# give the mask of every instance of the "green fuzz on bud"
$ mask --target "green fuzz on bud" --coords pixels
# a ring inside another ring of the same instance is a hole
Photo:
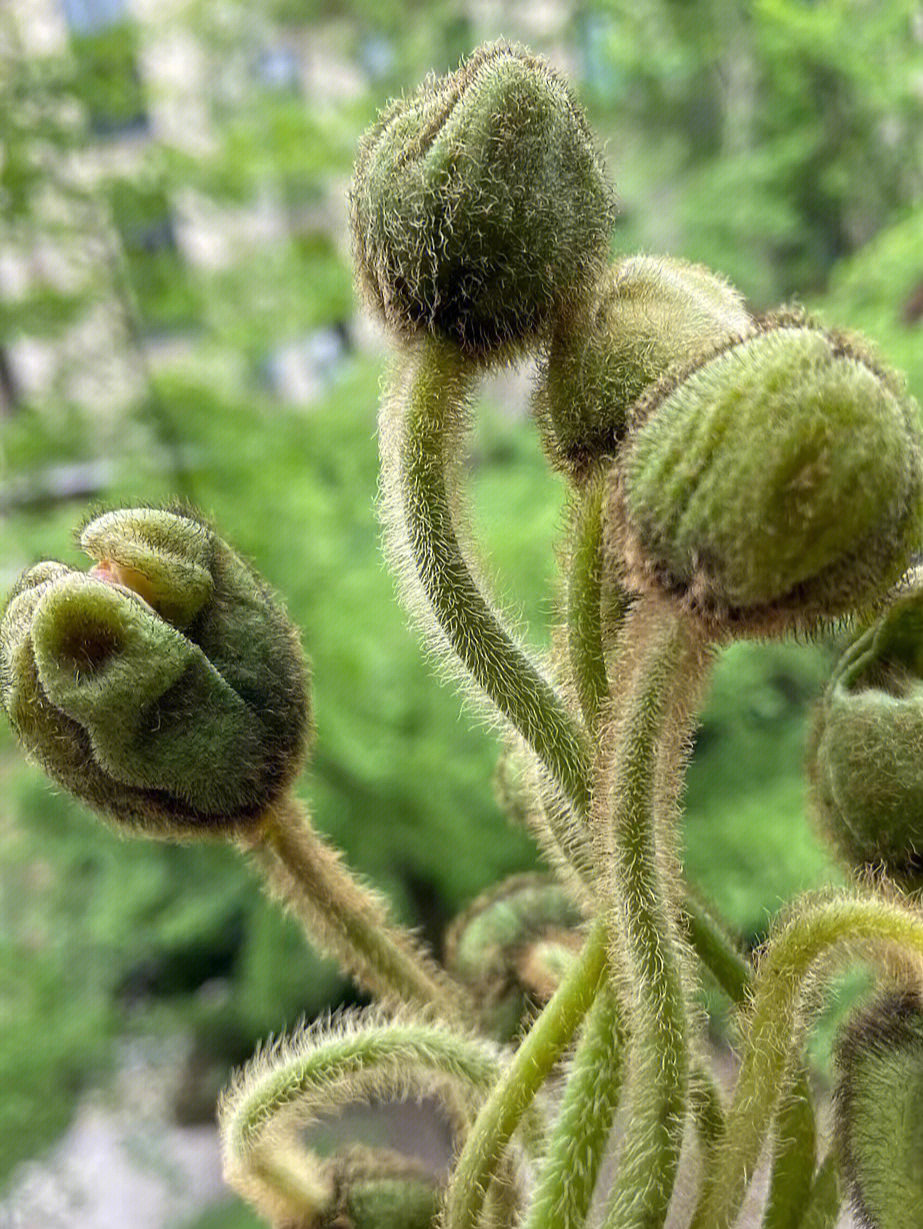
[[[923,536],[923,467],[918,409],[897,383],[851,343],[800,320],[772,319],[686,372],[669,375],[635,405],[631,429],[615,469],[608,530],[607,557],[633,591],[665,595],[702,620],[712,634],[767,634],[814,627],[880,601],[907,567]]]
[[[446,940],[446,962],[450,971],[477,994],[483,1026],[495,1040],[508,1041],[517,1035],[531,1007],[546,1003],[579,953],[585,936],[582,929],[583,915],[561,885],[552,878],[537,873],[509,877],[477,898],[451,925]]]
[[[290,784],[302,765],[311,728],[307,671],[296,633],[265,583],[196,514],[149,509],[108,512],[89,523],[80,536],[81,545],[97,562],[88,575],[55,563],[42,563],[24,573],[13,590],[0,623],[0,699],[22,744],[56,781],[102,815],[149,835],[173,838],[247,830]]]
[[[431,1229],[435,1225],[444,1189],[433,1173],[420,1162],[391,1150],[356,1146],[336,1155],[331,1164],[335,1192],[332,1217],[323,1221],[324,1229]]]
[[[910,892],[923,887],[923,592],[903,597],[846,651],[836,669],[816,715],[809,754],[813,806],[823,833],[847,867],[858,872],[881,872]]]
[[[704,267],[665,257],[635,256],[618,261],[600,280],[584,320],[557,328],[537,384],[534,407],[549,462],[577,481],[600,461],[614,456],[628,426],[629,409],[647,388],[677,362],[687,365],[691,355],[707,352],[750,329],[752,323],[738,291]]]
[[[614,214],[613,194],[584,117],[564,82],[544,61],[504,42],[482,47],[452,75],[428,78],[412,96],[392,102],[362,139],[349,201],[359,288],[390,329],[406,339],[425,332],[453,342],[472,357],[488,357],[500,348],[527,344],[561,316],[572,313],[605,261]]]
[[[892,992],[850,1021],[835,1054],[839,1077],[835,1098],[835,1132],[840,1165],[850,1193],[855,1214],[863,1229],[919,1229],[923,1199],[923,1004],[918,993]]]

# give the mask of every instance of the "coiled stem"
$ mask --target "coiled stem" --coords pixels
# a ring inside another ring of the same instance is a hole
[[[225,1177],[229,1184],[276,1224],[296,1222],[311,1227],[317,1224],[334,1197],[326,1164],[301,1145],[297,1132],[311,1124],[317,1115],[357,1101],[437,1096],[457,1131],[461,1131],[479,1101],[498,1078],[503,1065],[498,1048],[485,1041],[470,1039],[440,1025],[411,1020],[387,1020],[374,1010],[314,1026],[268,1048],[239,1072],[219,1103],[219,1120]]]

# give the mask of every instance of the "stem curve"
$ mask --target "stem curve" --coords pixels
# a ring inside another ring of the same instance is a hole
[[[767,944],[754,981],[752,1002],[745,1025],[745,1049],[726,1128],[690,1229],[729,1229],[738,1213],[781,1095],[788,1086],[791,1068],[806,1024],[799,1006],[805,983],[818,963],[861,945],[866,949],[901,948],[923,959],[923,919],[911,910],[880,898],[844,896],[809,905],[786,921]]]
[[[360,986],[390,1003],[410,1002],[434,1010],[448,1021],[465,1018],[461,992],[412,934],[389,919],[387,903],[378,894],[361,883],[345,866],[337,852],[315,832],[304,804],[291,793],[264,813],[260,843],[243,847],[258,861],[269,885],[305,926],[309,939],[325,953],[333,956],[353,975]]]
[[[384,402],[380,426],[383,484],[382,507],[390,542],[390,555],[399,575],[406,572],[405,550],[412,561],[413,575],[445,641],[482,692],[525,739],[578,812],[586,811],[589,797],[586,774],[587,752],[584,737],[548,678],[516,642],[482,592],[460,545],[457,528],[458,494],[451,483],[469,420],[468,402],[478,371],[455,347],[429,338],[419,341],[396,374]]]

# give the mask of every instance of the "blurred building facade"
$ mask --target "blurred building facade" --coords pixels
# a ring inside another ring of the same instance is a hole
[[[19,94],[10,100],[24,115],[17,136],[36,175],[17,218],[6,216],[0,237],[0,412],[10,414],[20,403],[59,399],[92,412],[95,419],[117,417],[145,396],[151,366],[185,355],[203,320],[202,291],[260,252],[272,260],[294,245],[348,265],[345,198],[352,142],[351,119],[388,95],[400,67],[393,37],[347,18],[271,20],[257,4],[203,4],[195,0],[7,0],[0,33],[3,60],[19,75]],[[310,323],[277,312],[274,333],[248,361],[276,396],[307,405],[330,384],[339,360],[354,345],[378,345],[374,332],[343,303],[333,317]],[[521,11],[513,31],[502,0],[468,0],[444,16],[431,50],[442,69],[484,39],[508,34],[540,45],[567,71],[573,71],[567,29],[572,13],[568,0],[544,0]],[[241,119],[254,111],[265,112],[268,127],[289,125],[305,147],[294,160],[244,166],[260,151],[240,140]],[[58,128],[52,140],[38,123],[28,132],[30,107]],[[299,135],[299,113],[312,123]],[[316,134],[318,154],[310,157],[311,134]]]

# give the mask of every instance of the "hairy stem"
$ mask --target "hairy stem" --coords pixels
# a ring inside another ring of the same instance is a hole
[[[569,655],[577,696],[587,729],[592,734],[597,728],[601,709],[607,698],[609,690],[601,624],[601,591],[602,506],[606,485],[603,474],[595,474],[578,497],[570,532],[570,555],[567,596],[567,622]]]
[[[571,569],[568,584],[569,644],[571,663],[588,730],[595,733],[609,686],[606,670],[601,600],[601,506],[605,485],[601,475],[595,475],[587,481],[572,529]],[[682,912],[686,938],[704,967],[708,969],[721,988],[736,1003],[742,1003],[747,997],[751,976],[750,964],[724,926],[714,915],[710,906],[692,887],[686,886]],[[589,890],[595,885],[591,872],[593,858],[588,835],[585,829],[576,831],[569,839],[570,861]],[[618,611],[622,620],[627,614],[627,601]],[[583,771],[589,775],[591,769],[587,763]]]
[[[685,743],[686,730],[678,726],[680,695],[695,693],[707,659],[682,622],[671,613],[651,603],[641,603],[633,613],[636,653],[620,703],[620,716],[609,778],[598,799],[600,837],[612,846],[609,925],[613,965],[625,988],[624,997],[631,1007],[628,1076],[629,1101],[623,1150],[605,1222],[606,1229],[657,1229],[665,1221],[674,1184],[684,1130],[689,1076],[689,1023],[679,934],[670,875],[675,873],[672,845],[673,800],[660,795],[669,785],[661,775],[674,754],[663,742]]]
[[[700,1062],[692,1069],[689,1090],[689,1099],[703,1155],[707,1157],[712,1154],[725,1129],[726,1123],[724,1105],[720,1091],[710,1070],[704,1062]]]
[[[590,753],[579,726],[545,677],[502,624],[462,554],[457,527],[459,497],[453,477],[469,421],[468,401],[476,376],[453,347],[427,339],[394,374],[380,423],[383,477],[383,505],[394,566],[401,572],[406,549],[411,553],[413,572],[445,641],[475,681],[532,747],[584,825],[589,807]],[[601,537],[594,529],[589,500],[579,570],[572,584],[573,601],[580,605],[582,630],[576,650],[587,658],[585,672],[595,693],[606,684],[598,669],[603,656],[599,613],[593,607],[599,582]],[[548,807],[556,844],[588,888],[592,888],[594,858],[587,828],[574,826],[565,806]],[[691,919],[702,913],[698,903],[690,900],[686,907]],[[721,961],[720,944],[710,944],[706,954]]]
[[[427,339],[420,342],[394,379],[382,413],[381,436],[385,515],[391,537],[392,556],[399,570],[405,550],[412,561],[415,577],[447,643],[475,683],[527,742],[578,811],[586,811],[588,801],[587,755],[582,736],[552,684],[511,635],[478,586],[460,545],[456,520],[458,496],[454,480],[469,419],[468,400],[477,371],[453,346]]]
[[[886,948],[923,958],[923,918],[898,904],[871,897],[842,897],[809,906],[786,922],[767,945],[754,982],[752,1006],[745,1024],[745,1048],[726,1131],[717,1151],[691,1229],[728,1229],[737,1216],[781,1096],[788,1090],[806,1023],[801,999],[805,984],[818,964],[860,946],[873,951]]]
[[[763,1219],[763,1229],[798,1229],[813,1185],[816,1162],[816,1129],[807,1074],[802,1069],[795,1078],[791,1088],[782,1101],[776,1118],[773,1161],[769,1195]]]
[[[579,958],[540,1015],[481,1109],[468,1136],[452,1176],[446,1200],[445,1229],[476,1229],[488,1188],[515,1130],[539,1089],[569,1044],[602,983],[606,962],[606,931],[598,921],[590,931]]]
[[[499,1050],[488,1042],[467,1038],[445,1027],[420,1021],[385,1020],[373,1011],[307,1029],[259,1054],[237,1075],[219,1103],[219,1122],[225,1179],[274,1223],[298,1223],[312,1229],[334,1196],[325,1162],[304,1147],[300,1133],[320,1115],[354,1102],[429,1096],[438,1098],[456,1131],[461,1131],[472,1115],[472,1110],[500,1075],[502,1062]]]
[[[709,970],[719,986],[734,1003],[741,1004],[747,1000],[752,978],[752,970],[748,960],[738,949],[732,938],[695,891],[687,887],[682,906],[682,916],[687,940],[695,952],[703,966]]]
[[[547,679],[514,641],[478,587],[460,547],[455,518],[457,494],[451,483],[468,417],[467,400],[474,379],[452,348],[429,341],[420,344],[396,379],[382,421],[386,511],[390,521],[394,557],[409,549],[415,577],[448,645],[480,687],[533,748],[581,819],[588,811],[589,754],[578,727]],[[592,619],[582,619],[575,650],[587,668],[580,667],[584,705],[590,717],[598,711],[601,654],[593,642],[596,568],[593,561],[593,536],[591,532],[579,559],[580,575],[571,596]],[[593,860],[574,853],[584,843],[573,838],[565,808],[550,808],[556,841],[585,881]],[[719,981],[733,975],[733,961],[706,925],[694,925],[698,909],[692,901],[688,907],[705,959],[716,962]],[[674,1122],[660,1136],[675,1137],[677,1128]],[[667,997],[676,1007],[678,1000],[672,990]],[[675,1152],[675,1139],[665,1150]]]
[[[587,1015],[581,1037],[572,1061],[558,1116],[550,1138],[546,1158],[524,1229],[581,1229],[585,1224],[621,1092],[626,1037],[617,1000],[610,987],[600,991]]]
[[[825,1158],[817,1172],[799,1229],[834,1229],[838,1223],[842,1198],[842,1187],[836,1154],[832,1150]]]
[[[814,1176],[816,1137],[816,1124],[810,1085],[806,1072],[802,1071],[797,1077],[779,1115],[770,1191],[764,1219],[764,1229],[798,1229]],[[733,941],[700,901],[688,894],[684,906],[687,937],[703,965],[709,969],[727,995],[738,1005],[744,1005],[748,1000],[752,983],[751,965],[736,948]],[[714,1145],[724,1130],[725,1126],[710,1142],[708,1154],[714,1156]]]
[[[460,1019],[464,1012],[459,990],[423,949],[414,936],[391,921],[384,900],[357,880],[344,866],[339,855],[314,830],[304,805],[291,794],[265,813],[261,844],[251,848],[271,887],[304,925],[310,938],[325,953],[335,958],[354,976],[361,987],[389,1003],[411,1003],[435,1009],[447,1019]]]

